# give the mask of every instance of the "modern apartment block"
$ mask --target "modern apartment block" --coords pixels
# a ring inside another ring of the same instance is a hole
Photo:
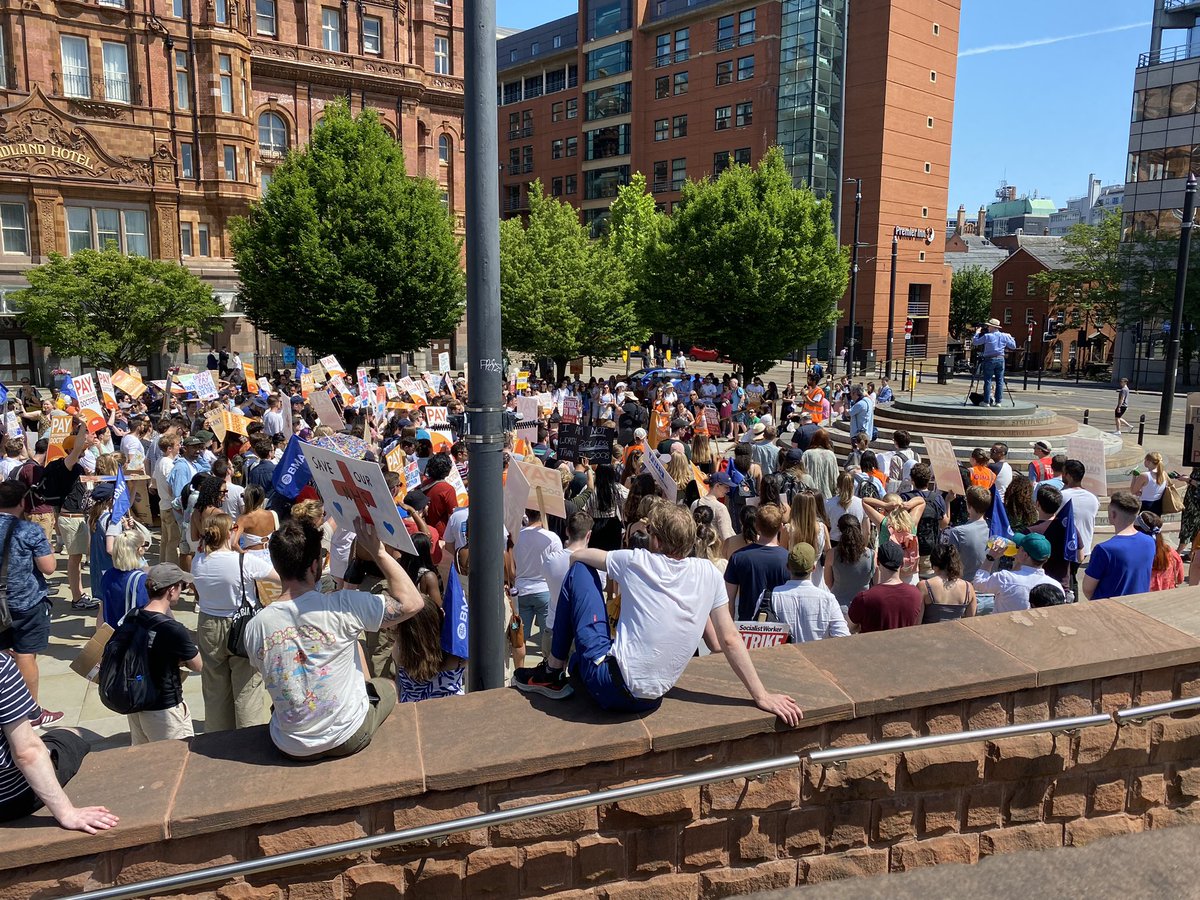
[[[832,201],[843,244],[853,242],[854,189],[845,179],[862,179],[857,317],[863,347],[883,355],[888,323],[891,242],[898,237],[895,356],[904,356],[904,319],[915,320],[909,355],[935,354],[946,342],[950,279],[937,226],[945,221],[958,42],[959,0],[689,0],[582,0],[581,12],[499,40],[498,125],[500,134],[502,213],[509,217],[527,211],[529,183],[538,178],[546,191],[579,207],[584,222],[600,229],[618,189],[637,171],[644,174],[661,210],[672,211],[685,181],[719,173],[730,161],[754,165],[774,145],[782,148],[795,180]],[[844,318],[837,342],[848,335]]]
[[[440,180],[447,207],[460,211],[465,204],[462,156],[462,9],[433,0],[411,5],[365,0],[356,3],[211,0],[62,0],[56,3],[9,4],[0,16],[0,377],[5,384],[52,364],[16,326],[4,296],[25,285],[23,273],[55,252],[67,254],[115,241],[125,253],[181,261],[211,284],[226,308],[223,326],[210,339],[251,353],[259,340],[238,307],[227,225],[232,217],[245,214],[289,149],[305,146],[327,102],[348,97],[353,111],[376,108],[389,132],[404,144],[409,172]],[[457,350],[449,334],[440,349]]]

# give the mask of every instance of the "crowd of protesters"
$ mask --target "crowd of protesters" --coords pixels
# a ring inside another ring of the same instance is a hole
[[[451,596],[465,584],[471,553],[469,509],[453,483],[469,494],[465,405],[469,384],[446,373],[403,382],[372,369],[342,382],[361,389],[361,405],[337,389],[325,394],[339,421],[321,421],[312,392],[326,390],[302,365],[250,379],[236,355],[213,353],[208,363],[220,396],[208,401],[166,385],[116,397],[97,422],[62,381],[45,397],[23,384],[16,406],[29,438],[9,433],[0,466],[0,548],[12,623],[0,636],[0,822],[46,805],[64,827],[95,831],[117,823],[104,808],[75,809],[60,790],[88,748],[80,736],[55,726],[64,714],[38,706],[38,654],[45,652],[54,611],[46,580],[65,555],[69,606],[125,640],[143,630],[156,634],[148,655],[152,698],[128,715],[132,743],[190,737],[195,729],[181,688],[181,667],[200,675],[207,732],[266,724],[281,756],[302,761],[348,755],[363,749],[396,704],[463,693],[466,650],[445,636]],[[555,468],[562,486],[563,516],[531,503],[505,531],[505,591],[514,688],[562,700],[580,688],[606,709],[646,713],[656,708],[695,655],[722,653],[755,704],[795,726],[802,710],[760,680],[738,624],[773,622],[795,643],[1175,587],[1186,579],[1183,560],[1162,535],[1163,498],[1173,477],[1159,454],[1149,454],[1129,488],[1106,499],[1112,538],[1094,541],[1101,500],[1084,488],[1085,466],[1039,441],[1027,473],[1014,470],[1003,442],[975,450],[954,484],[938,484],[907,433],[878,434],[875,410],[894,399],[890,385],[830,379],[816,366],[799,386],[697,374],[548,380],[512,372],[504,409],[506,479],[517,465]],[[337,523],[312,483],[285,488],[289,449],[313,444],[382,464],[415,552],[396,551],[362,520]],[[586,456],[563,452],[566,428],[602,435]],[[1184,524],[1199,522],[1200,476],[1193,474]],[[181,604],[198,613],[194,632],[173,618]],[[238,415],[220,438],[213,428],[213,412]],[[832,434],[848,422],[850,450],[838,454]],[[133,509],[129,484],[144,486],[148,504]]]

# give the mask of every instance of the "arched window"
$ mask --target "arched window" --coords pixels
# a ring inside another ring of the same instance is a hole
[[[449,165],[451,157],[451,145],[449,136],[445,134],[441,134],[438,140],[438,154],[440,165]]]
[[[282,116],[273,112],[265,112],[260,115],[258,124],[259,132],[259,150],[262,155],[282,156],[287,149],[288,143],[287,127]]]

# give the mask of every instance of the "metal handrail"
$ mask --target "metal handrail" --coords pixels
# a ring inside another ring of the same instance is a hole
[[[351,840],[72,895],[65,900],[127,900],[237,877],[265,872],[386,847],[448,837],[453,834],[622,801],[737,778],[762,778],[778,771],[801,766],[804,756],[792,754],[783,756],[559,799]],[[849,747],[812,751],[806,758],[825,767],[838,767],[853,759],[1043,733],[1073,733],[1082,728],[1115,723],[1119,726],[1144,722],[1152,718],[1200,708],[1200,696],[1105,713],[865,744]]]
[[[827,766],[837,766],[853,759],[967,743],[1033,734],[1071,732],[1081,728],[1112,723],[1113,717],[1108,714],[1091,715],[992,728],[910,738],[839,748],[815,751],[808,756],[811,761]]]
[[[1140,724],[1152,718],[1187,710],[1200,709],[1200,697],[1196,697],[1154,704],[1117,711],[1112,715],[1118,725],[1133,724]]]
[[[797,753],[784,756],[667,778],[635,785],[517,807],[513,809],[460,818],[449,821],[234,863],[73,895],[66,900],[122,900],[167,892],[244,875],[255,874],[304,863],[320,861],[370,850],[424,840],[444,838],[453,834],[515,822],[544,815],[556,814],[741,777],[749,778],[767,776],[777,771],[800,766],[802,759]]]

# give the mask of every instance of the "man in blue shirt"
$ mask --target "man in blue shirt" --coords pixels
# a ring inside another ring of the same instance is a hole
[[[1136,527],[1141,502],[1131,493],[1121,490],[1113,494],[1110,500],[1109,519],[1115,530],[1114,537],[1094,547],[1086,569],[1082,589],[1084,595],[1091,601],[1149,592],[1157,540]]]
[[[1005,365],[1005,353],[1009,350],[1016,350],[1016,343],[1012,336],[1000,331],[1001,325],[998,319],[993,318],[988,321],[986,334],[981,328],[975,335],[972,341],[973,345],[982,348],[982,358],[980,370],[983,378],[983,394],[987,406],[999,406],[1003,397]],[[991,391],[992,381],[995,381],[994,400]]]
[[[865,433],[869,440],[873,440],[875,436],[873,420],[873,406],[867,397],[861,384],[856,384],[851,388],[850,435]]]

